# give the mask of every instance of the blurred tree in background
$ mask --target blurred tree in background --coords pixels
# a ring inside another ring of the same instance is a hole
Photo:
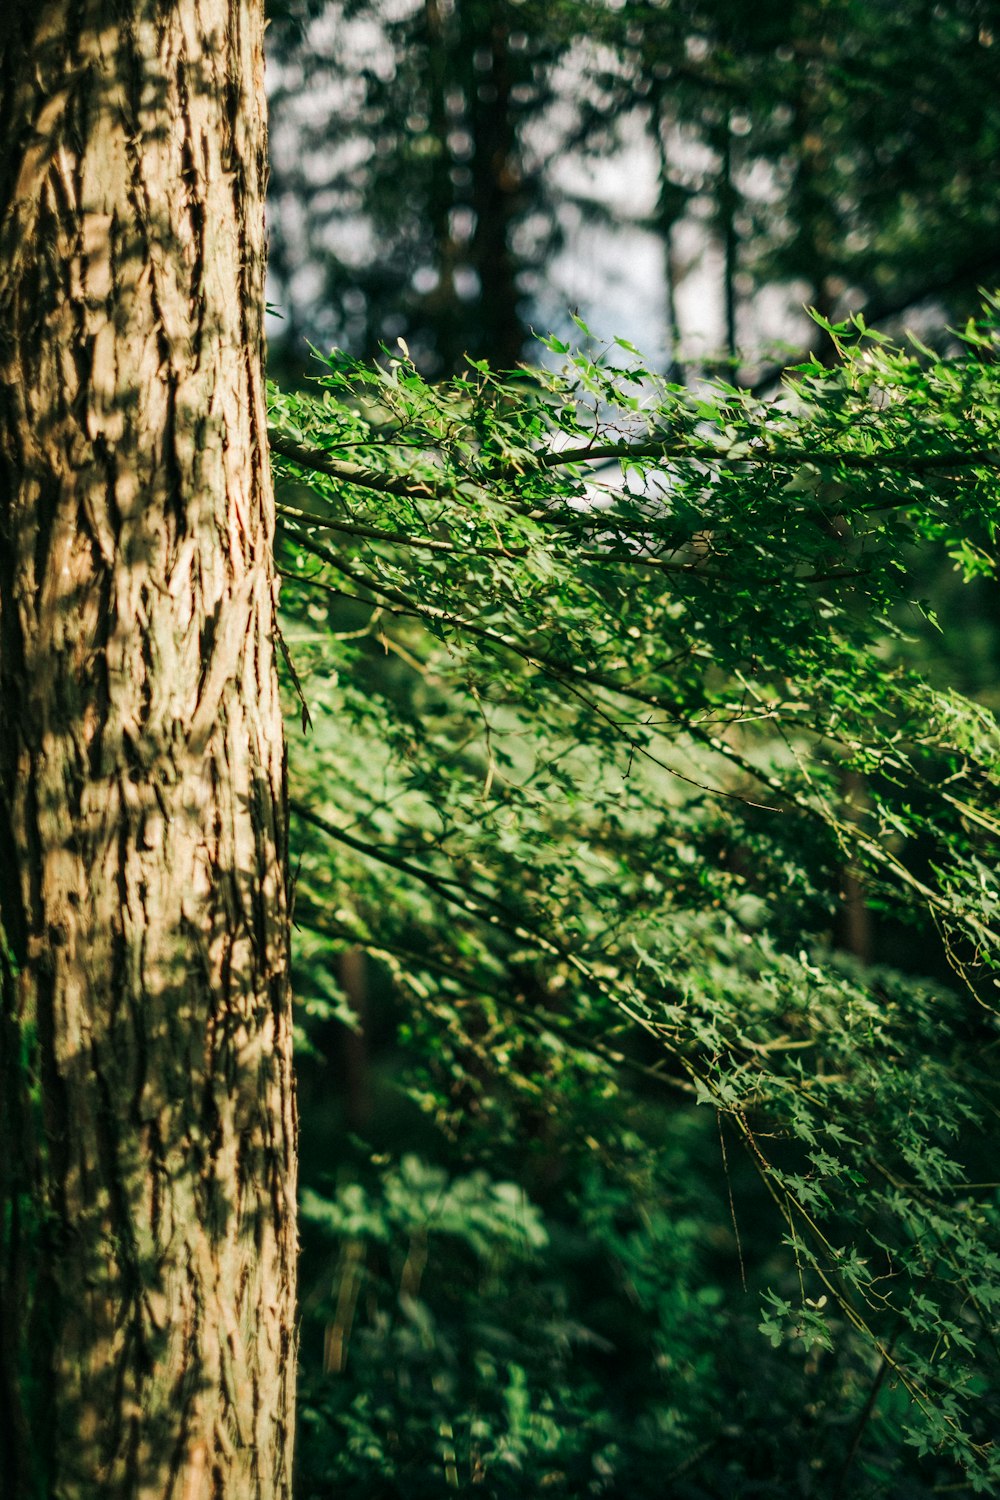
[[[273,412],[283,505],[284,633],[309,727],[292,746],[305,1239],[299,1483],[301,1496],[825,1496],[989,1493],[994,1485],[996,1242],[994,1023],[996,730],[995,315],[955,335],[1000,269],[994,4],[612,4],[431,0],[424,4],[320,4],[277,12],[272,30],[274,368],[290,376]],[[598,240],[626,263],[640,233],[657,244],[658,369],[574,326],[558,298],[567,262]],[[903,352],[834,321],[851,309],[917,326],[924,343]],[[644,179],[644,206],[623,216],[609,184],[629,171]],[[380,365],[309,364],[305,340],[340,347]],[[770,344],[816,349],[782,387]],[[700,340],[693,296],[710,300],[715,348]],[[498,382],[524,356],[552,367]]]
[[[323,8],[304,24],[298,44],[286,34],[278,49],[278,86],[274,92],[272,269],[293,334],[319,326],[344,346],[372,356],[384,340],[405,336],[433,370],[454,371],[468,349],[511,367],[521,357],[527,339],[525,278],[538,273],[557,231],[539,167],[529,166],[526,137],[553,114],[552,75],[572,36],[559,9],[477,0],[457,6],[441,0],[408,7],[351,5]],[[564,126],[554,149],[568,144]]]

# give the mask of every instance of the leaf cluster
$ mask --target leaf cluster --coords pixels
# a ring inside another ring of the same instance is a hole
[[[417,1104],[454,1140],[514,1152],[529,1120],[551,1120],[570,1097],[577,1128],[637,1086],[715,1111],[742,1144],[772,1206],[791,1279],[767,1303],[762,1326],[774,1344],[867,1351],[879,1380],[909,1399],[901,1419],[921,1453],[958,1467],[975,1493],[995,1484],[996,1307],[999,1298],[996,1185],[988,1181],[997,972],[997,722],[979,705],[927,681],[910,665],[912,637],[935,628],[916,586],[928,555],[947,557],[967,580],[994,573],[1000,448],[996,324],[992,304],[947,355],[892,344],[857,321],[825,327],[841,363],[803,363],[769,403],[723,381],[687,389],[651,371],[631,345],[547,346],[563,365],[500,379],[481,361],[445,385],[427,384],[403,350],[380,367],[323,358],[313,394],[272,397],[286,641],[313,729],[292,762],[298,857],[296,920],[318,940],[375,954],[409,1002],[404,1038],[421,1059],[412,1086]],[[929,977],[862,963],[839,950],[836,931],[849,891],[921,954]]]

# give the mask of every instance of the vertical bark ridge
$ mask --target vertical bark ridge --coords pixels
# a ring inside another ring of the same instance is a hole
[[[274,656],[273,508],[266,457],[262,346],[265,145],[261,4],[236,0],[10,0],[0,28],[0,910],[0,1086],[2,1237],[0,1264],[0,1444],[10,1464],[4,1495],[198,1500],[288,1496],[294,1350],[294,1107],[290,1071],[283,748]]]

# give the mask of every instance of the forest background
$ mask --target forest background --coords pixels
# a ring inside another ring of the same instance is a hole
[[[1000,279],[998,7],[984,1],[611,4],[446,0],[271,8],[270,339],[288,696],[303,730],[290,731],[303,1206],[298,1482],[300,1496],[826,1496],[989,1493],[997,1483],[995,1061],[997,591],[995,577],[996,317],[986,294]]]

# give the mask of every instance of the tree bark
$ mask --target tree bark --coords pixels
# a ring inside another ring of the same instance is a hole
[[[17,1499],[251,1500],[289,1495],[294,1367],[294,1104],[291,1084],[284,756],[274,652],[273,508],[267,459],[262,357],[265,142],[261,0],[5,0],[0,24],[0,1029],[0,1494]]]

